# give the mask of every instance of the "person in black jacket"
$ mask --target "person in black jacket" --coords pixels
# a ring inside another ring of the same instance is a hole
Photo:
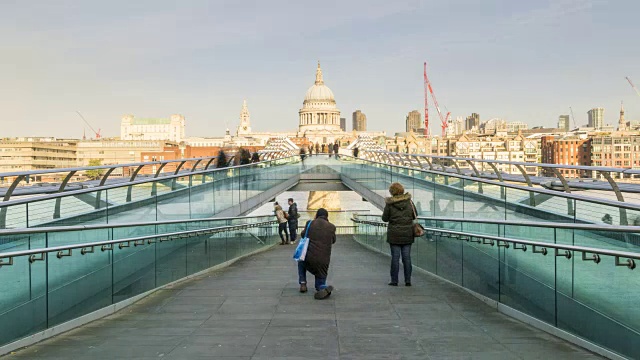
[[[396,182],[391,184],[389,191],[392,196],[385,199],[385,207],[382,216],[383,221],[388,222],[387,241],[390,245],[392,258],[390,271],[391,281],[389,285],[394,286],[398,286],[399,261],[401,256],[404,269],[404,277],[406,286],[411,286],[411,275],[412,271],[411,256],[411,246],[414,242],[413,227],[413,222],[416,212],[409,193],[405,193],[404,188],[401,184]]]
[[[288,201],[289,206],[288,213],[288,219],[290,238],[291,243],[295,242],[297,238],[297,233],[299,213],[298,212],[297,205],[294,201],[293,198],[289,198]]]
[[[300,236],[309,238],[309,242],[305,260],[298,262],[298,271],[300,288],[300,292],[304,293],[307,292],[307,286],[306,273],[307,271],[314,275],[316,292],[314,298],[319,300],[324,299],[330,296],[333,290],[332,286],[326,284],[330,262],[332,246],[336,241],[336,227],[328,221],[328,213],[326,209],[320,208],[317,212],[314,220],[309,220],[305,225],[305,229]]]

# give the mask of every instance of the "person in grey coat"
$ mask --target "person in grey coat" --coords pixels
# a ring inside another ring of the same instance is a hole
[[[398,286],[399,261],[401,256],[404,269],[404,278],[406,286],[411,286],[412,263],[411,262],[411,246],[414,242],[413,227],[413,222],[416,213],[414,204],[411,200],[411,194],[405,193],[404,188],[401,184],[396,182],[390,185],[389,191],[392,196],[385,199],[385,207],[383,211],[382,218],[383,222],[388,222],[387,241],[390,245],[391,254],[392,256],[390,273],[391,279],[390,286]]]
[[[314,296],[318,300],[326,298],[330,296],[333,290],[332,286],[326,284],[330,262],[332,246],[336,241],[336,227],[328,221],[328,213],[326,209],[320,208],[317,212],[314,220],[309,220],[305,225],[305,229],[300,236],[309,238],[309,242],[305,260],[298,262],[298,271],[300,288],[300,292],[304,293],[307,292],[307,286],[306,273],[307,271],[314,275],[316,292]]]

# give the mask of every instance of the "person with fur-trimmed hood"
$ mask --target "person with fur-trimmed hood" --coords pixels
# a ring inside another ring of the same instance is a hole
[[[413,227],[413,221],[416,217],[415,207],[411,199],[411,194],[405,192],[404,187],[399,183],[395,182],[390,185],[389,191],[392,196],[385,199],[385,207],[382,216],[383,221],[388,222],[387,241],[390,245],[391,253],[392,256],[390,274],[391,278],[390,286],[398,286],[399,261],[401,256],[404,269],[404,278],[406,286],[411,286],[411,275],[412,271],[411,256],[411,246],[414,242]]]

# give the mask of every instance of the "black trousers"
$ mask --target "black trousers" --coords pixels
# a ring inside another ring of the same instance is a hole
[[[283,223],[279,223],[279,227],[278,229],[279,235],[283,243],[289,240],[288,225],[287,221]],[[284,235],[283,237],[283,233],[284,231]]]

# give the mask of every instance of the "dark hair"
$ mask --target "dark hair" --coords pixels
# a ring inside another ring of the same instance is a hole
[[[288,201],[294,202],[293,198],[289,198]]]
[[[389,188],[389,193],[393,196],[401,195],[404,194],[404,188],[400,183],[396,182],[395,182],[391,184]]]
[[[274,206],[277,205],[279,205],[277,201],[275,203],[274,201]]]
[[[328,217],[328,211],[326,209],[322,208],[320,208],[319,210],[318,208],[315,218],[324,217]]]

